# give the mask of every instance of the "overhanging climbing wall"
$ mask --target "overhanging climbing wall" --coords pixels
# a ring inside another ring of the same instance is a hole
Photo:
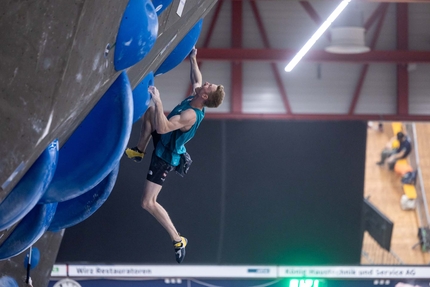
[[[1,7],[4,12],[0,22],[0,28],[7,32],[0,35],[3,44],[0,49],[2,68],[0,72],[0,87],[2,91],[0,103],[0,213],[0,259],[0,276],[12,276],[21,286],[25,271],[23,260],[30,246],[38,246],[40,250],[40,265],[31,274],[37,286],[45,286],[62,237],[61,230],[84,220],[97,210],[110,193],[115,183],[120,158],[130,135],[132,124],[145,112],[150,100],[147,89],[159,67],[166,73],[185,58],[198,38],[202,20],[217,0],[180,1],[142,0],[109,0],[101,2],[80,0],[72,2],[39,1],[32,3],[10,1]],[[87,208],[88,197],[94,199]],[[72,214],[68,210],[79,211]]]

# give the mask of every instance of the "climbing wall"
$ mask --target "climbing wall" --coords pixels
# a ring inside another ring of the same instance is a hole
[[[32,270],[31,275],[36,286],[46,286],[64,229],[77,224],[91,216],[105,201],[115,185],[120,159],[130,136],[132,126],[146,110],[150,101],[147,89],[153,82],[154,76],[167,72],[184,60],[198,39],[203,19],[216,1],[111,0],[99,1],[76,1],[24,3],[10,0],[2,6],[3,13],[0,26],[6,32],[0,35],[3,44],[0,50],[3,68],[0,72],[0,85],[2,92],[0,100],[0,115],[2,124],[0,128],[0,237],[0,277],[9,276],[20,286],[24,286],[27,268]]]

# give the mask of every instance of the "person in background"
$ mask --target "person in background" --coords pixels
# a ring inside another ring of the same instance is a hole
[[[398,132],[396,136],[391,139],[387,144],[387,145],[381,153],[381,159],[377,164],[381,166],[387,162],[388,166],[389,166],[390,170],[394,169],[394,166],[397,160],[406,158],[410,153],[412,149],[411,142],[408,136],[407,136],[402,132]],[[394,148],[393,147],[396,140],[397,140],[399,144],[398,147]]]

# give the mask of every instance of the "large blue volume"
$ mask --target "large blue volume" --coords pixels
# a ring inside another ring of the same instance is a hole
[[[201,29],[202,29],[203,19],[200,19],[194,26],[177,45],[156,71],[154,74],[155,76],[166,73],[178,65],[188,56],[192,49],[195,45],[200,35]]]
[[[121,21],[116,40],[114,58],[114,65],[116,70],[119,71],[132,66],[144,58],[153,46],[156,40],[158,32],[158,18],[154,6],[150,0],[130,0],[126,8]]]
[[[15,187],[0,204],[0,230],[4,230],[12,226],[20,220],[29,212],[30,212],[44,194],[54,175],[57,167],[58,155],[58,140],[54,140],[44,151],[26,173]]]
[[[19,287],[18,283],[12,277],[8,276],[4,276],[0,278],[0,286],[5,287]]]
[[[148,90],[149,86],[155,85],[154,84],[154,76],[152,71],[147,75],[146,75],[144,79],[134,88],[133,93],[133,101],[134,105],[133,118],[133,123],[139,120],[145,112],[150,104],[151,96]]]
[[[78,196],[92,189],[110,173],[117,164],[121,157],[125,149],[128,142],[132,126],[133,106],[133,97],[129,80],[125,72],[122,72],[111,86],[59,151],[59,159],[56,173],[45,194],[40,201],[44,203],[65,201]]]
[[[95,187],[91,190],[80,196],[67,201],[58,203],[57,209],[54,217],[48,230],[55,232],[75,225],[83,221],[95,213],[108,198],[115,184],[119,169],[119,161],[117,165],[110,174]]]
[[[23,252],[39,240],[46,231],[52,220],[58,203],[53,203],[51,204],[37,204],[19,223],[5,240],[0,247],[0,260],[2,260],[13,257]]]

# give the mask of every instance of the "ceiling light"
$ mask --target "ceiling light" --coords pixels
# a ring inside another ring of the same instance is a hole
[[[365,29],[361,27],[337,27],[331,29],[331,42],[330,46],[326,47],[325,50],[327,52],[341,54],[353,54],[364,53],[370,51],[369,47],[365,46]]]
[[[285,72],[290,72],[315,43],[328,28],[332,23],[339,15],[345,8],[351,0],[343,0],[327,19],[319,28],[307,42],[302,48],[289,63],[285,68]]]

